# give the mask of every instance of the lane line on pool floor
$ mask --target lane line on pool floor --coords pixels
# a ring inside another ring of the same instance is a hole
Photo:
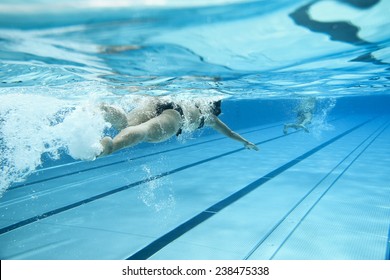
[[[284,164],[278,168],[259,178],[243,188],[211,206],[197,215],[160,237],[135,253],[129,256],[126,260],[142,260],[147,259],[176,239],[216,214],[220,211],[238,200],[277,176],[298,163],[345,136],[375,119],[373,118],[362,123],[338,135],[310,150],[306,152],[294,159]]]
[[[385,260],[390,260],[390,225],[389,223],[388,235],[387,242],[387,246],[385,256]]]
[[[351,161],[348,165],[335,179],[326,190],[318,199],[315,204],[313,204],[311,208],[309,210],[300,221],[299,221],[294,229],[288,236],[281,246],[283,245],[292,234],[298,227],[314,208],[319,202],[326,194],[337,182],[348,170],[360,157],[372,144],[388,127],[388,123],[385,128],[375,137],[371,140],[365,148]],[[280,249],[279,247],[276,252],[272,255],[270,259],[273,259],[274,257]]]
[[[175,150],[185,149],[186,147],[199,145],[219,140],[225,139],[225,137],[219,137],[221,138],[205,141],[187,146],[172,149],[163,151],[134,158],[126,160],[123,160],[109,164],[104,165],[78,171],[74,171],[74,172],[54,177],[46,178],[48,179],[39,180],[39,184],[40,183],[50,181],[50,180],[71,175],[82,173],[86,171],[97,169],[101,167],[105,167],[118,164],[119,163],[127,162],[130,160],[134,160],[168,152]],[[275,137],[264,140],[257,143],[258,145],[266,143],[289,135],[281,135],[276,137]],[[276,124],[278,125],[274,125],[252,130],[249,132],[254,132],[276,127],[281,124]],[[34,190],[34,194],[38,195],[38,193],[50,191],[50,189],[45,190]],[[15,203],[9,201],[8,203],[4,202],[0,203],[1,207],[5,207],[11,203]],[[233,152],[238,152],[244,150],[244,147],[239,149],[233,150]],[[58,187],[53,188],[58,191],[62,189],[62,186]],[[16,189],[23,187],[29,185],[29,183],[21,186]],[[289,134],[298,133],[300,131],[295,131]],[[31,184],[38,183],[36,180],[35,182],[31,182]],[[331,120],[333,121],[341,119],[340,118],[336,119]],[[11,201],[15,201],[14,197]],[[15,187],[10,190],[15,190]],[[211,157],[210,160],[214,160]],[[63,185],[68,186],[69,184]]]
[[[225,137],[219,137],[217,138],[200,142],[179,147],[164,150],[132,158],[129,158],[101,165],[70,172],[64,174],[53,176],[47,178],[29,182],[17,184],[8,188],[7,191],[9,191],[17,189],[31,185],[46,182],[55,179],[62,178],[68,176],[82,173],[97,169],[111,166],[131,161],[153,156],[184,149],[189,148],[200,145],[207,144],[211,142],[219,141],[225,139]],[[250,133],[256,132],[276,127],[282,125],[279,123],[277,124],[261,128],[248,131],[240,134],[244,135]],[[29,176],[38,174],[43,170],[38,170]],[[299,132],[297,131],[282,136],[286,136]]]
[[[7,191],[10,191],[31,185],[37,184],[49,181],[55,179],[61,178],[94,170],[111,166],[139,159],[157,155],[178,150],[185,149],[191,147],[208,143],[221,140],[226,139],[225,137],[218,137],[220,138],[213,139],[192,144],[181,147],[169,149],[141,156],[126,159],[114,162],[93,167],[79,170],[70,172],[63,174],[50,177],[43,179],[30,182],[22,183],[8,188]],[[284,137],[287,137],[296,133],[300,133],[300,129],[287,134],[265,140],[261,142],[256,143],[257,145],[261,144]],[[280,126],[280,123],[277,124],[261,128],[248,131],[242,134],[252,133]],[[329,122],[334,122],[344,118],[339,117],[332,120]]]
[[[280,226],[298,207],[304,203],[306,198],[316,190],[335,170],[351,156],[361,147],[367,142],[368,143],[357,155],[343,170],[329,186],[322,193],[318,198],[307,211],[300,219],[300,220],[293,228],[281,244],[281,245],[276,248],[274,252],[270,257],[271,260],[277,253],[283,245],[309,213],[315,206],[320,200],[332,187],[350,167],[371,145],[389,126],[389,120],[387,120],[381,125],[372,133],[361,142],[346,156],[322,178],[320,179],[318,183],[305,194],[284,216],[267,232],[249,252],[243,259],[249,259],[258,249]],[[370,138],[372,138],[370,142]]]
[[[97,200],[140,185],[146,183],[150,182],[155,180],[187,169],[213,160],[220,158],[245,150],[245,148],[240,148],[202,160],[168,171],[159,174],[146,179],[142,180],[120,187],[114,189],[91,197],[86,199],[81,200],[53,210],[48,211],[42,214],[37,215],[4,227],[0,229],[0,235],[35,222],[48,218],[52,216],[75,208]],[[360,127],[372,121],[378,117],[376,117],[365,121],[351,129],[339,135],[347,134]],[[282,135],[272,138],[256,143],[254,144],[258,145],[263,144],[283,137],[286,135]],[[271,175],[275,170],[260,179],[265,180],[267,176]],[[212,209],[206,209],[209,211],[215,211]]]
[[[245,150],[245,148],[240,148],[202,160],[198,161],[194,163],[182,166],[178,168],[155,175],[143,180],[137,181],[133,183],[102,193],[80,201],[73,203],[67,205],[44,213],[18,222],[0,229],[0,235],[18,228],[41,220],[49,217],[77,207],[117,193],[155,180],[187,169],[210,161],[223,157]],[[256,143],[257,145],[272,141],[280,138],[284,136],[284,135],[272,138]]]
[[[226,137],[219,137],[214,139],[204,141],[175,148],[169,149],[132,158],[128,158],[110,163],[100,165],[88,168],[78,170],[59,175],[53,176],[43,179],[22,183],[17,184],[9,187],[6,191],[11,191],[23,187],[46,182],[51,180],[65,177],[86,172],[119,164],[148,157],[175,151],[192,147],[204,144],[207,144],[211,142],[218,141],[226,139]],[[268,126],[250,130],[245,132],[241,133],[243,135],[268,129],[277,127],[281,125],[286,122],[278,122],[278,123]],[[301,132],[298,130],[281,136],[286,137]],[[38,176],[39,172],[45,171],[44,170],[38,170],[29,176]],[[344,117],[333,118],[330,122],[334,122],[344,118]],[[86,162],[79,161],[74,163],[85,163]],[[61,165],[57,167],[60,168],[65,165]],[[119,156],[118,155],[113,156]]]

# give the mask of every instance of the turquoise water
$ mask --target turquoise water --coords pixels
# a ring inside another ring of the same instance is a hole
[[[0,5],[0,193],[0,258],[5,259],[122,259],[130,258],[179,259],[389,259],[390,187],[389,183],[390,121],[389,69],[390,22],[388,16],[390,1],[339,0],[335,1],[181,1],[175,0],[135,1],[32,1],[2,1]],[[223,98],[221,120],[261,148],[259,152],[244,150],[241,145],[207,128],[175,137],[164,143],[139,145],[104,158],[95,159],[103,135],[114,135],[97,106],[104,101],[130,110],[139,105],[139,95],[161,96],[174,100]],[[283,125],[295,120],[299,103],[310,96],[316,97],[317,103],[309,133],[299,130],[283,134]]]

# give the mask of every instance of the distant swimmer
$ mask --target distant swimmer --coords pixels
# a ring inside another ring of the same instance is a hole
[[[100,107],[104,114],[105,120],[110,123],[119,133],[113,138],[106,136],[100,141],[103,147],[103,151],[99,156],[108,155],[116,151],[124,148],[131,147],[143,142],[154,143],[165,141],[175,135],[177,136],[181,134],[183,130],[188,131],[194,131],[203,127],[208,126],[228,137],[241,143],[248,149],[259,150],[257,146],[244,138],[232,130],[217,117],[221,112],[221,100],[216,101],[204,102],[194,100],[190,102],[180,101],[173,101],[158,97],[144,97],[147,102],[142,102],[141,106],[132,110],[127,113],[121,108],[105,104],[102,104]]]
[[[301,102],[297,110],[297,118],[295,123],[289,123],[284,125],[284,129],[283,130],[284,134],[287,134],[289,128],[294,128],[295,130],[302,129],[306,132],[309,132],[307,125],[311,123],[313,116],[314,111],[316,104],[316,98],[314,97],[309,97],[311,98],[303,99]]]

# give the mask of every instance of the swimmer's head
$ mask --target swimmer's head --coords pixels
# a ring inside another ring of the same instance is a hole
[[[221,110],[221,100],[216,101],[212,102],[211,112],[216,116],[220,115],[222,111]]]

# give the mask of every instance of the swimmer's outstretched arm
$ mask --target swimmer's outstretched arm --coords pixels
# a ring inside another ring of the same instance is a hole
[[[211,127],[217,131],[230,138],[244,144],[245,148],[254,150],[258,151],[259,149],[256,145],[250,142],[241,136],[237,133],[233,131],[217,117],[215,116],[210,116],[209,120],[207,121],[207,125]]]

